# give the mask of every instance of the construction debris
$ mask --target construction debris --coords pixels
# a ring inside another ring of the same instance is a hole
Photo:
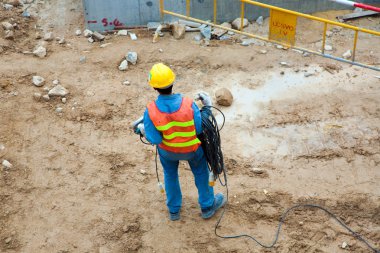
[[[185,35],[186,30],[185,25],[177,23],[175,23],[171,25],[172,33],[174,38],[178,40],[181,39],[183,39]]]
[[[228,32],[227,30],[219,28],[215,28],[212,32],[212,36],[216,36],[214,37],[219,38]],[[220,25],[227,28],[232,28],[231,24],[227,22],[225,22]]]
[[[344,59],[350,59],[352,56],[352,52],[353,51],[349,50],[347,51],[342,55]]]
[[[338,16],[337,18],[340,22],[344,22],[348,20],[359,18],[372,16],[375,15],[379,15],[379,12],[378,12],[367,10],[368,11],[364,11],[356,12],[352,13],[341,16]],[[360,10],[362,10],[361,8]]]
[[[236,18],[232,23],[232,27],[235,29],[240,30],[241,28],[241,18]],[[244,18],[243,23],[243,28],[248,26],[249,24],[248,19]]]
[[[138,58],[138,56],[136,52],[128,52],[127,57],[126,55],[126,60],[134,65],[136,65]]]
[[[44,58],[47,54],[47,51],[45,47],[41,46],[37,46],[37,47],[33,52],[34,55],[40,58]]]
[[[128,61],[127,60],[123,60],[120,64],[118,68],[119,68],[120,71],[124,71],[128,69]]]
[[[105,38],[106,37],[98,32],[94,32],[92,36],[92,38],[96,41],[103,41]]]
[[[83,33],[84,37],[88,38],[92,36],[93,34],[93,32],[91,30],[87,29],[86,30],[85,29]]]
[[[57,85],[48,92],[49,97],[52,96],[58,96],[63,97],[67,95],[69,93],[68,90],[61,85]]]
[[[117,35],[120,36],[127,36],[128,34],[128,30],[121,30],[117,32]]]
[[[33,76],[32,80],[33,84],[37,87],[42,87],[44,85],[45,79],[43,77],[39,76]]]
[[[45,33],[43,40],[44,39],[46,41],[50,41],[54,40],[53,33],[52,32],[49,32]]]
[[[3,160],[2,165],[5,169],[11,169],[13,166],[9,161],[5,160]]]
[[[3,22],[1,23],[4,29],[7,30],[13,30],[14,28],[12,24],[8,22]]]
[[[135,33],[133,33],[129,32],[130,37],[132,41],[133,41],[137,40],[137,37]]]
[[[261,26],[263,25],[264,21],[264,20],[263,16],[261,16],[257,18],[256,23]]]

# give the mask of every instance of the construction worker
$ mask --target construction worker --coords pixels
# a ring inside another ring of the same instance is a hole
[[[184,160],[188,161],[195,179],[195,184],[198,190],[198,202],[201,208],[201,214],[202,218],[207,219],[212,217],[218,209],[225,205],[226,200],[222,193],[214,194],[213,187],[209,187],[209,172],[208,165],[201,144],[197,136],[202,133],[201,114],[199,109],[192,99],[184,97],[180,94],[173,94],[172,91],[175,80],[175,74],[169,67],[161,63],[153,65],[149,75],[149,83],[159,94],[157,100],[148,104],[147,108],[144,114],[144,124],[139,126],[140,132],[144,134],[146,138],[151,144],[158,145],[158,151],[161,163],[163,167],[166,198],[166,203],[169,213],[169,219],[173,221],[180,219],[180,211],[182,204],[182,197],[179,180],[178,169],[179,161]],[[212,101],[209,96],[204,93],[200,93],[199,95],[203,105],[210,106]]]

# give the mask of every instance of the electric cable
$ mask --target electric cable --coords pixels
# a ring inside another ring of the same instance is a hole
[[[221,214],[216,223],[214,230],[215,235],[220,238],[227,239],[233,239],[246,237],[254,241],[263,248],[273,248],[278,241],[281,230],[286,218],[292,210],[303,208],[315,208],[323,211],[339,223],[343,227],[375,253],[380,253],[380,250],[375,249],[372,245],[359,234],[354,231],[329,210],[319,205],[313,204],[297,204],[285,210],[285,212],[281,215],[275,236],[275,237],[272,243],[268,245],[261,242],[254,237],[248,234],[230,235],[225,236],[218,234],[217,230],[225,213],[229,198],[229,193],[226,169],[224,166],[222,150],[221,151],[220,130],[223,128],[219,128],[215,118],[212,113],[211,108],[218,110],[223,115],[223,122],[222,127],[225,125],[225,117],[222,111],[215,107],[208,106],[201,109],[203,134],[201,135],[202,146],[211,171],[218,177],[220,182],[226,189],[226,203]],[[219,175],[223,173],[224,184],[222,183]]]
[[[319,205],[313,204],[297,204],[285,210],[280,217],[279,221],[273,242],[270,244],[264,244],[252,236],[247,234],[229,235],[220,235],[217,230],[225,214],[227,205],[229,200],[229,192],[226,167],[224,167],[223,154],[221,149],[220,132],[224,126],[225,122],[225,116],[221,110],[212,106],[204,106],[201,111],[202,125],[203,133],[197,137],[202,141],[202,147],[204,151],[210,170],[214,175],[214,179],[218,178],[221,185],[226,188],[226,203],[223,208],[223,210],[214,227],[214,232],[217,237],[224,239],[248,238],[254,241],[263,248],[269,249],[274,247],[277,243],[280,235],[281,229],[285,222],[285,220],[291,211],[301,208],[312,208],[322,210],[335,220],[339,224],[348,231],[356,238],[362,242],[375,253],[380,253],[380,250],[375,248],[365,239],[361,235],[354,231],[329,210]],[[218,128],[218,124],[211,110],[211,108],[215,109],[220,112],[223,118],[222,128]],[[160,182],[158,171],[158,148],[156,145],[155,158],[156,175],[159,184]],[[149,145],[151,144],[143,140],[142,135],[139,136],[142,143]],[[223,179],[223,183],[221,177],[221,173]]]

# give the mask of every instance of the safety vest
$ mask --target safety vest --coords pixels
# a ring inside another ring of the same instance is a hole
[[[192,107],[193,102],[191,99],[184,97],[181,104],[179,110],[173,113],[165,113],[160,111],[157,106],[155,102],[151,102],[147,107],[149,116],[157,130],[162,133],[163,140],[159,147],[167,151],[178,153],[185,153],[194,152],[197,150],[201,143],[196,134],[196,130],[194,122],[194,113]]]

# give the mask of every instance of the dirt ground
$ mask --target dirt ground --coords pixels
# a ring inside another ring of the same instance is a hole
[[[52,252],[56,253],[87,252],[266,252],[370,252],[363,243],[357,240],[324,213],[316,210],[296,210],[286,221],[278,243],[273,250],[264,250],[248,239],[218,239],[213,232],[218,216],[206,221],[201,219],[193,177],[187,164],[180,163],[180,177],[184,200],[181,221],[172,223],[168,220],[164,196],[159,193],[155,176],[154,147],[143,145],[130,128],[130,123],[141,116],[147,103],[157,95],[147,84],[148,71],[155,62],[166,62],[178,73],[175,91],[193,97],[201,89],[213,95],[220,87],[230,88],[235,98],[231,107],[219,107],[226,114],[226,123],[221,135],[229,182],[230,200],[218,233],[225,235],[247,233],[268,244],[272,241],[280,215],[287,208],[298,203],[314,203],[324,205],[379,250],[380,244],[380,86],[379,72],[345,64],[312,55],[305,57],[297,51],[278,49],[272,44],[243,46],[233,41],[211,41],[209,46],[200,45],[193,38],[195,33],[187,33],[184,40],[176,40],[168,33],[155,44],[151,42],[151,33],[137,30],[138,40],[133,42],[127,37],[108,35],[105,42],[91,44],[82,36],[75,36],[75,28],[83,28],[80,1],[38,1],[29,9],[34,16],[30,21],[19,17],[21,6],[10,12],[0,11],[0,22],[12,18],[20,24],[13,41],[0,39],[0,160],[6,159],[13,164],[13,168],[0,170],[0,252]],[[365,63],[380,66],[380,39],[362,36],[357,58]],[[41,59],[30,54],[37,43],[36,34],[50,30],[57,36],[65,36],[66,44],[60,45],[55,41],[46,43],[49,55]],[[37,92],[46,94],[45,87],[52,88],[55,78],[70,91],[65,104],[58,98],[36,101],[33,94]],[[337,56],[351,48],[347,31],[338,31],[329,39]],[[118,70],[119,63],[128,51],[137,51],[139,62],[124,72]],[[313,50],[322,33],[301,34],[299,42]],[[380,16],[350,22],[368,28],[380,30]],[[44,87],[35,87],[31,82],[34,74],[46,78]],[[301,21],[299,29],[310,27],[310,23]],[[332,18],[337,12],[316,14]],[[341,248],[343,241],[349,244],[345,250]],[[262,170],[261,174],[254,173],[254,167]],[[55,111],[57,107],[64,108],[60,114]],[[216,191],[226,191],[217,184]],[[126,79],[131,85],[122,85]],[[61,15],[55,19],[48,15]],[[289,66],[280,65],[285,60]]]

